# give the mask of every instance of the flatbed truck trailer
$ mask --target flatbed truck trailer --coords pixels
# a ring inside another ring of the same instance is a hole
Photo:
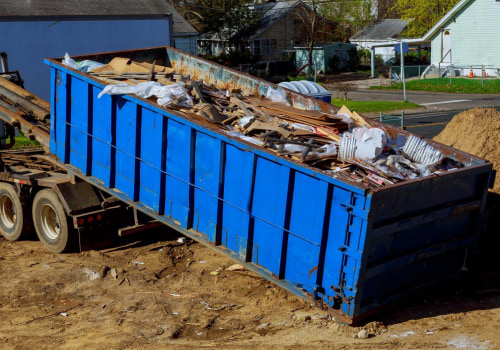
[[[0,231],[5,238],[12,241],[31,236],[35,232],[41,242],[48,251],[55,253],[101,246],[109,243],[111,237],[102,233],[113,228],[120,237],[157,226],[159,222],[154,222],[124,203],[68,172],[64,165],[58,164],[48,150],[48,144],[50,137],[50,105],[9,80],[0,77],[0,119]],[[16,135],[16,128],[29,138],[38,142],[40,146],[14,150]]]
[[[117,210],[134,210],[148,216],[150,224],[164,224],[230,257],[266,279],[332,312],[339,321],[355,324],[384,308],[432,291],[462,277],[464,271],[472,266],[477,240],[486,219],[485,206],[487,191],[494,178],[490,162],[430,140],[424,140],[448,157],[464,164],[463,168],[374,189],[279,155],[193,119],[178,111],[134,95],[98,96],[107,84],[93,76],[66,66],[58,59],[45,59],[51,70],[50,118],[20,115],[0,105],[0,119],[37,139],[45,150],[43,158],[61,170],[54,174],[47,172],[41,177],[25,163],[22,171],[4,167],[0,177],[5,188],[0,203],[12,202],[11,209],[5,204],[0,216],[2,232],[9,240],[8,225],[22,227],[22,213],[32,211],[38,235],[50,251],[63,251],[64,214],[70,218],[68,222],[78,223],[80,206],[85,218],[108,213],[105,203],[113,203]],[[168,47],[152,48],[78,56],[74,59],[107,63],[117,56],[172,67],[177,73],[212,85],[219,89],[247,91],[264,96],[275,85]],[[339,107],[286,90],[287,98],[295,107],[336,114]],[[393,137],[412,135],[405,131],[372,120],[372,125],[382,128]],[[26,180],[20,178],[23,171],[29,174]],[[143,227],[135,219],[131,226]],[[46,126],[39,127],[41,119]]]

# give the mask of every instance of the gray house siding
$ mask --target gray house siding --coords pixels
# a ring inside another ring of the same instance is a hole
[[[273,47],[273,49],[266,52],[261,52],[260,54],[263,60],[271,60],[281,55],[284,50],[292,49],[295,44],[296,34],[295,14],[292,12],[287,14],[259,35],[252,43],[255,48],[255,41],[260,40],[260,42],[267,39],[271,44],[274,40],[274,45],[269,45],[269,47]]]
[[[194,55],[198,55],[197,34],[180,34],[174,33],[174,37],[175,47],[178,49]]]

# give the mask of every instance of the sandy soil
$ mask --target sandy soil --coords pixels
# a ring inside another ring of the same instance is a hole
[[[9,242],[0,237],[0,349],[296,349],[500,349],[500,195],[491,192],[488,201],[490,211],[489,226],[479,245],[477,268],[462,285],[444,294],[411,301],[407,305],[378,316],[363,327],[350,327],[339,324],[328,314],[253,274],[234,266],[233,261],[166,228],[148,234],[129,238],[112,247],[80,253],[57,255],[45,252],[37,241]]]

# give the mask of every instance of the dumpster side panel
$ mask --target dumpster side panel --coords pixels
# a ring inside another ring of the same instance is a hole
[[[136,178],[138,174],[138,165],[137,161],[138,155],[138,146],[140,143],[140,133],[138,132],[141,124],[142,115],[142,111],[137,104],[117,96],[116,111],[116,156],[115,154],[116,163],[114,186],[119,189],[129,198],[134,201],[137,201]]]
[[[88,149],[89,143],[88,137],[89,125],[91,126],[90,114],[91,102],[89,85],[85,82],[79,79],[72,79],[72,88],[81,92],[77,95],[72,97],[70,108],[71,115],[77,115],[80,117],[73,119],[70,131],[70,163],[81,169],[82,173],[88,175],[90,174],[89,169],[90,164],[87,164],[87,156],[90,154]]]
[[[217,229],[218,215],[222,205],[219,201],[220,196],[219,191],[222,187],[223,162],[224,154],[224,149],[220,140],[214,137],[198,131],[196,135],[194,165],[194,208],[193,229],[205,235],[209,242],[214,243],[220,239],[217,235]]]
[[[65,152],[69,151],[66,146],[67,140],[69,143],[69,134],[71,122],[71,118],[70,107],[68,103],[70,99],[68,95],[71,93],[71,79],[66,72],[57,72],[57,74],[51,74],[54,89],[52,89],[54,96],[52,102],[51,134],[50,151],[59,158],[62,163],[69,163],[69,155]]]
[[[281,261],[286,238],[285,226],[287,226],[289,203],[290,199],[287,197],[291,195],[288,190],[293,177],[293,171],[288,167],[260,157],[257,160],[252,208],[252,213],[255,218],[254,224],[252,256],[252,262],[259,265],[266,266],[271,273],[276,276],[280,276]]]
[[[249,261],[251,252],[250,250],[252,237],[248,234],[253,231],[253,220],[250,215],[252,204],[255,172],[256,156],[252,153],[241,149],[232,145],[228,144],[226,148],[225,170],[223,198],[225,199],[222,210],[222,224],[221,241],[222,245],[237,253],[238,257],[244,261]]]
[[[191,166],[194,150],[194,131],[188,126],[173,120],[168,120],[166,148],[166,174],[165,197],[165,215],[177,222],[185,229],[191,228],[192,218],[192,211],[190,207],[190,202],[192,201],[193,191],[191,184],[194,175]],[[153,140],[149,140],[154,144],[159,147]]]
[[[91,175],[102,182],[107,187],[112,187],[111,167],[114,161],[115,143],[114,128],[115,115],[112,102],[113,97],[108,95],[104,95],[98,101],[97,96],[101,89],[93,86],[92,100],[97,102],[92,103],[93,111],[93,118],[91,137],[92,147],[91,145],[92,153],[90,157],[92,162],[91,169]]]
[[[284,278],[304,287],[307,290],[315,290],[317,282],[318,265],[324,225],[325,225],[324,218],[327,205],[328,183],[307,175],[297,172],[295,178],[293,189],[293,197],[290,216],[289,231],[293,233],[298,231],[302,235],[289,234],[287,238],[287,243],[286,247],[287,251],[285,265],[286,268]]]
[[[141,136],[140,159],[143,159],[140,163],[139,194],[138,200],[151,208],[154,212],[159,213],[160,209],[163,205],[162,194],[164,191],[161,190],[164,185],[162,174],[165,170],[164,168],[165,160],[165,151],[164,147],[166,140],[166,121],[162,114],[147,109],[143,109],[142,118],[142,122],[140,130]],[[160,150],[157,149],[155,144],[148,141],[149,139],[162,140],[158,142],[163,146]]]

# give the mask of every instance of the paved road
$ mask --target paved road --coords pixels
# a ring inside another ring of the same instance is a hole
[[[433,111],[422,113],[406,113],[403,117],[399,114],[391,116],[384,116],[383,121],[394,126],[399,127],[404,126],[405,129],[415,134],[424,136],[428,138],[432,138],[440,133],[451,120],[458,112],[450,110],[439,110],[437,111]]]
[[[434,137],[441,132],[449,121],[458,113],[462,110],[477,107],[495,107],[500,110],[500,95],[486,94],[459,94],[441,93],[418,91],[407,91],[407,99],[408,101],[422,105],[424,109],[406,110],[403,119],[401,119],[401,112],[385,113],[393,115],[393,117],[388,116],[384,117],[384,122],[399,127],[403,126],[409,131],[430,138]],[[353,100],[360,101],[392,101],[399,102],[403,100],[403,91],[374,90],[359,88],[349,93],[348,97]]]
[[[414,91],[407,91],[407,101],[419,104],[430,110],[444,110],[479,107],[493,107],[500,106],[500,95],[466,94],[456,94]],[[403,101],[403,91],[395,91],[360,89],[349,93],[348,97],[353,100],[358,101]]]

